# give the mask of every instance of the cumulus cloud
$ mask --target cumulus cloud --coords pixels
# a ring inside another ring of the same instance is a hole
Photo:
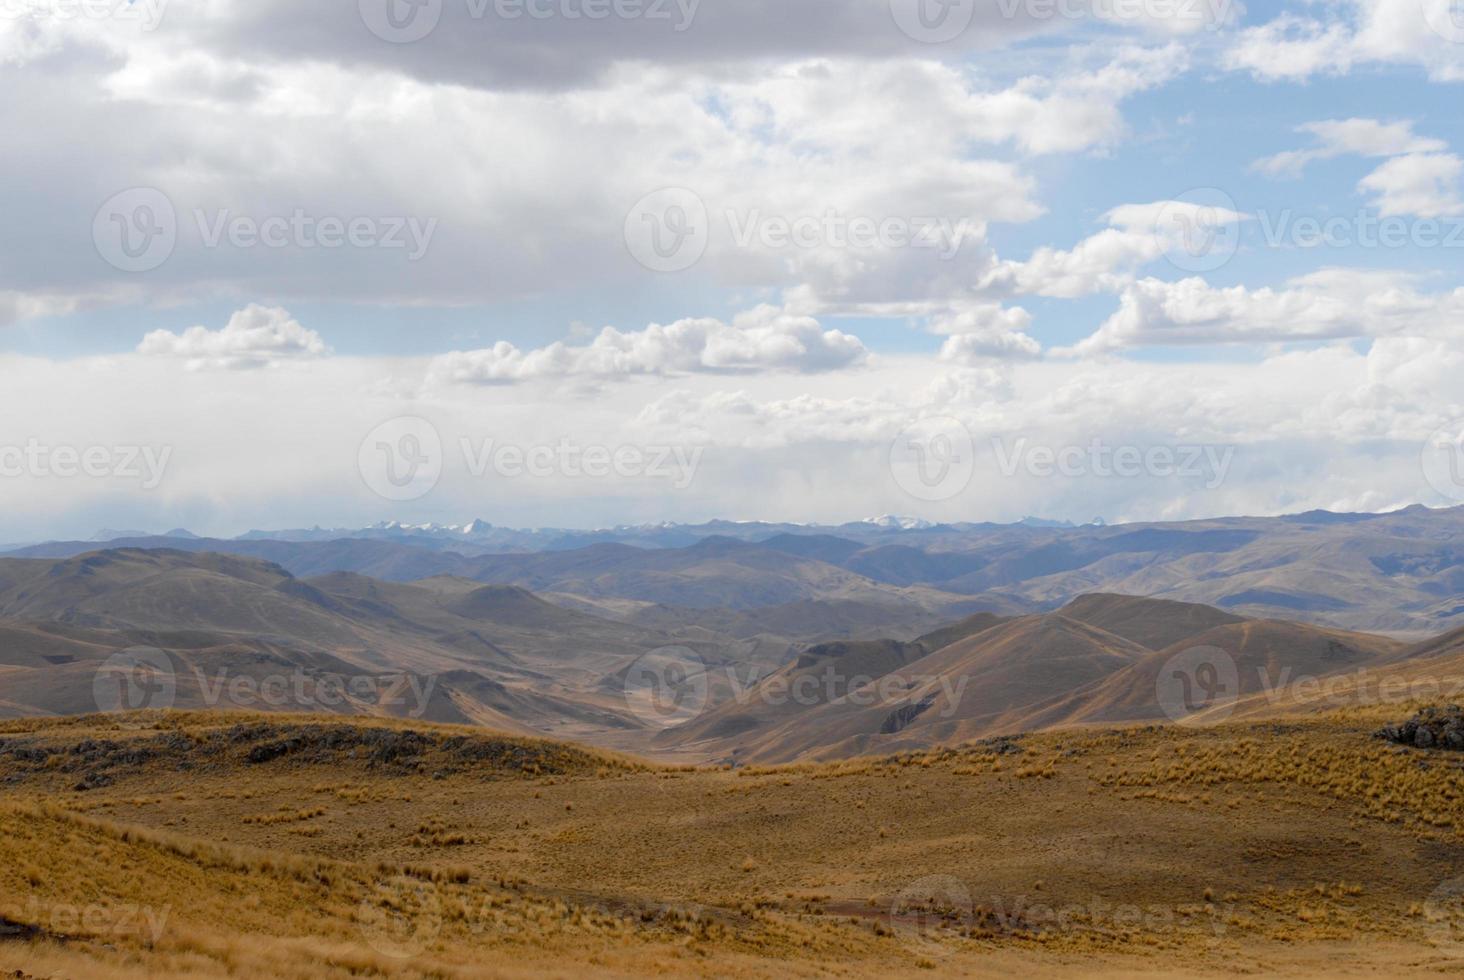
[[[1265,82],[1302,81],[1320,75],[1345,75],[1359,64],[1382,64],[1419,66],[1427,70],[1433,81],[1464,81],[1464,32],[1455,19],[1451,0],[1351,0],[1327,8],[1327,17],[1282,13],[1267,23],[1238,32],[1221,60],[1230,69],[1247,71]]]
[[[1388,157],[1410,154],[1436,153],[1447,149],[1447,144],[1441,140],[1419,136],[1413,132],[1414,123],[1410,121],[1384,122],[1366,117],[1312,122],[1297,127],[1297,131],[1314,135],[1317,145],[1308,149],[1287,151],[1256,161],[1252,169],[1272,176],[1299,177],[1309,163],[1345,155],[1359,155],[1367,157]]]
[[[115,32],[82,19],[45,24],[47,70],[8,74],[0,131],[26,135],[25,151],[9,158],[11,186],[27,190],[5,210],[32,229],[25,247],[0,245],[0,286],[78,295],[142,281],[98,261],[63,263],[100,204],[127,187],[156,187],[170,198],[178,219],[176,248],[145,280],[150,301],[182,304],[222,292],[292,305],[349,296],[354,302],[452,306],[515,299],[560,289],[567,268],[585,290],[646,276],[624,247],[623,224],[636,202],[662,187],[686,187],[704,199],[711,224],[707,254],[685,277],[729,289],[759,288],[758,300],[801,289],[807,314],[861,314],[965,300],[990,265],[989,225],[1036,221],[1044,211],[1032,156],[1110,151],[1126,137],[1125,100],[1168,83],[1189,67],[1183,43],[1110,43],[1064,47],[1037,65],[978,72],[900,34],[885,0],[844,3],[704,3],[692,31],[651,37],[656,25],[595,22],[456,23],[464,5],[446,3],[440,28],[418,44],[393,45],[371,35],[350,3],[316,11],[270,0],[257,4],[168,5],[165,30]],[[221,219],[261,223],[291,219],[298,209],[311,221],[437,222],[430,251],[413,262],[407,249],[238,246],[230,236],[208,241]],[[903,222],[915,236],[856,248],[828,237],[795,246],[734,240],[732,220],[798,221],[830,213],[845,221]],[[531,58],[502,32],[543,35]],[[978,4],[977,20],[1004,31],[1010,19]],[[21,35],[13,22],[0,21],[0,37]],[[512,56],[488,55],[502,42]]]
[[[1286,151],[1254,162],[1252,169],[1272,176],[1299,177],[1309,163],[1346,155],[1390,158],[1360,181],[1358,189],[1373,196],[1372,203],[1384,217],[1398,216],[1441,217],[1464,212],[1464,199],[1461,195],[1461,177],[1464,173],[1464,163],[1442,140],[1416,135],[1411,120],[1385,123],[1375,119],[1353,118],[1306,123],[1297,130],[1313,134],[1317,145],[1307,149]]]
[[[1169,200],[1116,206],[1102,217],[1111,225],[1066,250],[1043,246],[1035,250],[1027,260],[1004,260],[993,269],[986,281],[988,288],[1018,295],[1035,295],[1073,299],[1097,292],[1118,291],[1133,281],[1139,268],[1189,244],[1186,237],[1198,233],[1211,234],[1252,219],[1247,215],[1220,204],[1195,201]]]
[[[1436,294],[1420,293],[1409,276],[1355,269],[1328,269],[1293,279],[1282,288],[1214,287],[1198,276],[1172,283],[1150,278],[1134,283],[1121,294],[1119,310],[1107,319],[1095,333],[1063,353],[1096,354],[1140,346],[1311,341],[1406,334],[1439,335],[1453,328],[1464,311],[1464,289]]]
[[[159,330],[148,333],[136,349],[141,355],[184,359],[190,370],[212,367],[232,369],[248,369],[265,367],[290,359],[323,357],[331,351],[318,333],[304,327],[284,309],[253,304],[233,314],[224,328],[213,330],[203,326],[190,327],[181,333]]]
[[[980,305],[932,317],[928,326],[933,333],[948,335],[939,354],[940,361],[969,365],[995,360],[1034,358],[1042,353],[1041,343],[1026,333],[1032,319],[1030,313],[1019,307],[1008,308],[995,305]]]
[[[1124,47],[1107,63],[1094,69],[1051,77],[1041,76],[1026,77],[1004,91],[970,95],[954,120],[965,123],[965,132],[989,141],[1014,141],[1026,152],[1034,154],[1072,152],[1110,144],[1124,133],[1124,124],[1117,105],[1124,99],[1172,80],[1188,67],[1189,54],[1181,44],[1171,44],[1160,47]]]
[[[1461,195],[1461,177],[1464,173],[1464,160],[1455,154],[1439,153],[1409,153],[1389,160],[1359,182],[1359,188],[1375,195],[1374,205],[1384,217],[1416,215],[1425,219],[1464,214],[1464,199]]]
[[[730,324],[711,318],[684,319],[668,325],[653,324],[640,331],[623,332],[607,327],[590,343],[579,347],[561,342],[526,351],[504,341],[483,350],[453,352],[435,359],[429,375],[437,383],[474,384],[503,384],[538,378],[602,378],[711,372],[729,373],[765,370],[810,373],[828,371],[860,365],[869,353],[858,338],[838,330],[826,330],[812,317],[789,315],[769,306],[739,314]]]
[[[15,290],[0,290],[0,326],[6,326],[19,321],[33,318],[63,315],[75,311],[83,305],[80,297],[38,294]]]
[[[1223,63],[1231,69],[1246,70],[1266,81],[1293,81],[1304,80],[1318,74],[1345,74],[1350,70],[1354,55],[1354,35],[1344,23],[1322,23],[1316,19],[1284,14],[1263,25],[1243,30],[1224,56]]]

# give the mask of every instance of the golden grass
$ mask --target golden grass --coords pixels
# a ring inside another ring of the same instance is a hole
[[[1464,957],[1446,942],[1458,924],[1438,888],[1464,868],[1461,760],[1373,741],[1374,715],[1350,711],[1295,723],[1063,732],[1029,736],[1007,755],[981,744],[818,765],[681,770],[530,740],[503,740],[515,753],[464,751],[457,737],[498,739],[477,730],[370,722],[361,728],[421,733],[421,756],[377,761],[348,738],[330,751],[308,742],[341,720],[268,718],[269,732],[230,742],[223,734],[262,722],[251,716],[166,715],[127,729],[97,718],[0,725],[0,917],[42,930],[37,939],[0,941],[0,968],[69,976],[724,976],[931,975],[1008,969],[1028,975],[1326,973],[1392,968],[1460,970]],[[249,763],[249,748],[286,737],[305,742],[290,754]],[[129,754],[174,734],[172,754]],[[105,779],[81,791],[77,773],[88,766]],[[72,750],[105,741],[119,747],[85,757]]]

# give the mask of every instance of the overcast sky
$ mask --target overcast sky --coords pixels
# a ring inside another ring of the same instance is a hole
[[[1138,520],[1464,503],[1464,112],[1464,15],[1451,0],[1262,3],[1192,0],[100,0],[0,0],[0,420],[0,543],[90,535],[101,527],[233,534],[252,528],[361,525],[385,519],[581,527],[718,518],[838,522],[892,512],[939,520]]]

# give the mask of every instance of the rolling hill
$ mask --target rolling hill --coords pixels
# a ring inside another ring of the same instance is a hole
[[[108,718],[0,722],[0,972],[23,980],[44,977],[318,978],[544,976],[782,977],[1087,976],[1116,978],[1454,976],[1464,922],[1456,878],[1464,850],[1457,767],[1445,753],[1386,745],[1372,733],[1407,714],[1377,708],[1320,714],[1291,723],[1069,730],[835,763],[765,768],[669,768],[547,740],[422,722],[235,714],[150,714],[125,727]]]
[[[1464,625],[1464,507],[1434,510],[1414,507],[1386,514],[1337,514],[1321,511],[1278,517],[1236,517],[1187,522],[1078,527],[873,521],[831,527],[727,522],[621,528],[595,532],[506,531],[479,521],[458,528],[405,528],[400,525],[345,531],[253,532],[242,539],[142,538],[113,541],[110,546],[233,553],[272,561],[301,578],[343,570],[397,582],[448,574],[489,584],[514,585],[570,602],[629,603],[628,611],[656,605],[690,617],[717,610],[748,612],[814,603],[856,604],[880,610],[885,619],[856,634],[916,636],[933,627],[932,615],[949,621],[982,609],[1008,615],[1053,610],[1091,592],[1137,595],[1208,605],[1238,616],[1302,621],[1346,630],[1389,633],[1418,640]],[[95,542],[55,542],[12,553],[21,557],[69,557],[96,550]],[[787,615],[778,628],[794,639],[814,641],[831,635],[798,630],[796,616]]]

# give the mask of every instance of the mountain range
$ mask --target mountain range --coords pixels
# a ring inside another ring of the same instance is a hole
[[[1193,712],[1263,718],[1331,703],[1299,684],[1326,680],[1329,698],[1372,682],[1452,679],[1464,666],[1464,511],[1414,509],[1387,515],[1309,515],[1106,528],[868,527],[858,536],[764,526],[669,547],[603,541],[574,548],[495,554],[431,547],[389,536],[292,541],[263,537],[226,541],[187,536],[48,544],[0,558],[0,717],[87,713],[99,708],[97,686],[117,652],[142,648],[164,658],[171,706],[406,716],[572,739],[679,760],[766,763],[890,752],[1049,728],[1182,720]],[[1179,712],[1165,692],[1178,663],[1185,683],[1209,683],[1225,696]],[[694,695],[689,711],[661,712],[654,683],[675,680]],[[272,702],[267,685],[284,677],[294,689]]]
[[[1106,526],[940,524],[888,518],[835,526],[722,522],[699,525],[655,525],[596,531],[504,531],[479,520],[453,528],[388,524],[358,531],[254,532],[234,540],[173,536],[120,538],[104,546],[228,553],[265,559],[303,578],[342,570],[399,583],[444,575],[529,589],[553,601],[627,621],[682,622],[720,615],[734,634],[756,625],[732,621],[751,610],[801,639],[888,635],[908,639],[969,612],[1049,612],[1086,593],[1105,592],[1206,604],[1251,618],[1280,618],[1419,639],[1464,625],[1464,509],[1411,508],[1386,514],[1342,514],[1320,511],[1288,516]],[[98,542],[54,542],[11,551],[11,557],[70,557],[97,550]]]

